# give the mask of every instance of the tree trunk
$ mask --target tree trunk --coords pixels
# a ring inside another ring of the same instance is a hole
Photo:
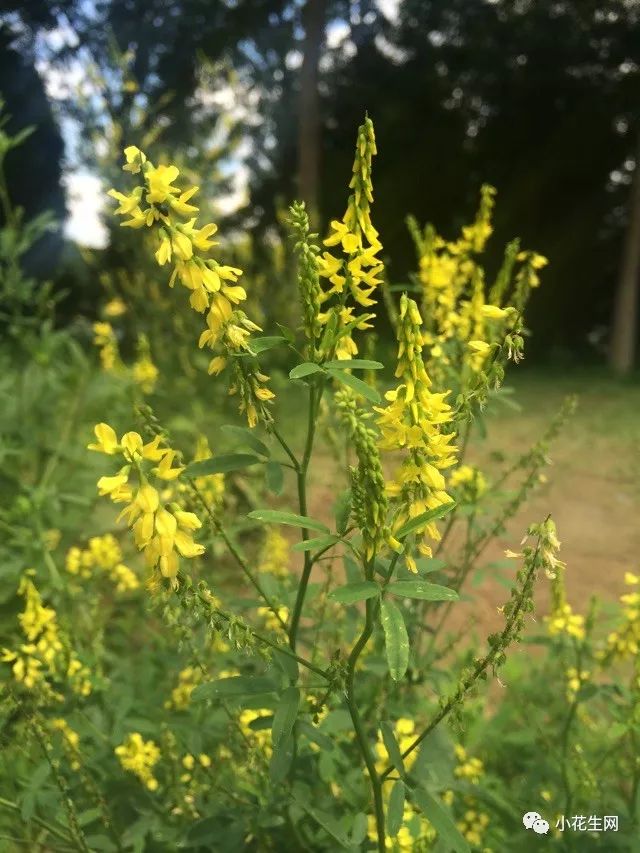
[[[636,163],[629,203],[628,222],[624,245],[621,269],[615,299],[609,362],[612,368],[621,375],[627,374],[633,369],[635,356],[638,314],[638,294],[640,287],[640,134],[636,150]]]
[[[303,11],[303,26],[305,31],[302,66],[300,76],[300,90],[298,136],[298,190],[301,198],[306,204],[313,226],[317,226],[318,218],[318,195],[320,160],[320,124],[318,84],[319,76],[319,61],[325,30],[326,0],[308,0]]]

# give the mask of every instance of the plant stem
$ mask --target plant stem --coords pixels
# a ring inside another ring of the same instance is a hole
[[[72,839],[61,830],[35,815],[33,815],[30,819],[55,837],[69,844],[72,844]],[[0,806],[4,807],[13,811],[20,813],[21,810],[19,805],[7,799],[0,797]]]
[[[462,700],[474,683],[481,678],[500,652],[508,646],[512,638],[512,633],[521,612],[526,592],[533,582],[538,566],[538,557],[540,546],[540,539],[537,548],[529,566],[522,587],[523,592],[519,597],[508,618],[505,627],[501,633],[498,641],[492,645],[488,653],[476,665],[473,670],[461,683],[456,691],[446,702],[430,723],[402,754],[403,760],[417,748],[422,742],[437,726]],[[384,781],[394,769],[394,765],[389,765],[380,775],[380,782]]]
[[[302,462],[298,466],[297,476],[298,498],[300,514],[306,517],[307,513],[306,481],[308,469],[312,453],[316,427],[317,415],[323,392],[323,386],[310,386],[309,393],[308,421],[307,434]],[[310,576],[314,561],[310,553],[305,551],[303,569],[300,579],[293,611],[289,628],[289,641],[291,648],[295,651],[300,620]],[[309,531],[303,527],[301,535],[303,542],[309,539]]]
[[[229,537],[221,523],[209,507],[204,497],[192,479],[188,482],[208,515],[211,525],[215,532],[219,534],[225,543],[229,551],[236,561],[247,578],[267,605],[283,628],[286,629],[287,625],[285,621],[281,616],[277,607],[265,591],[256,577],[249,567],[246,561]]]
[[[386,849],[383,800],[381,779],[375,767],[375,761],[359,711],[354,693],[355,669],[360,655],[366,646],[373,632],[375,616],[379,603],[379,599],[372,600],[368,599],[366,603],[366,614],[365,625],[361,634],[352,650],[347,663],[346,690],[346,700],[359,748],[368,771],[372,792],[377,834],[378,850],[383,853]]]
[[[287,647],[272,640],[249,628],[251,635],[259,642],[293,659],[306,668],[328,681],[332,681],[329,673],[301,656],[296,654]],[[200,601],[214,612],[216,616],[230,622],[230,616],[225,612],[216,608],[211,608],[211,603],[207,598],[198,591],[194,590]]]
[[[283,449],[290,459],[292,463],[294,470],[298,473],[300,465],[296,457],[285,440],[274,425],[272,425],[271,430],[274,436],[280,444]]]

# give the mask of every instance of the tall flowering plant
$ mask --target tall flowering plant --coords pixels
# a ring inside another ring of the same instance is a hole
[[[444,638],[444,628],[483,552],[539,482],[549,443],[568,413],[563,411],[540,442],[494,480],[468,460],[469,436],[500,387],[507,362],[522,359],[523,309],[542,262],[511,244],[494,285],[487,288],[479,257],[489,236],[494,192],[485,187],[477,220],[451,244],[412,223],[420,264],[412,288],[396,297],[387,282],[380,235],[373,225],[375,132],[369,117],[359,128],[346,208],[322,242],[311,230],[304,204],[293,203],[288,220],[297,269],[299,328],[281,326],[268,335],[247,314],[242,270],[219,259],[215,224],[201,221],[196,186],[186,186],[176,165],[157,165],[138,147],[125,148],[126,187],[111,191],[124,227],[144,232],[165,285],[184,289],[186,310],[203,319],[193,347],[207,350],[209,381],[237,398],[241,421],[218,429],[217,411],[182,445],[178,418],[160,418],[146,402],[137,405],[135,422],[101,418],[87,447],[102,464],[96,491],[119,509],[110,517],[114,530],[70,547],[64,565],[69,600],[86,602],[89,616],[71,633],[30,578],[19,587],[26,604],[15,637],[0,652],[15,707],[29,707],[29,731],[47,756],[66,809],[65,843],[93,850],[75,799],[88,796],[105,832],[100,849],[143,850],[146,842],[203,849],[389,850],[482,849],[500,841],[478,789],[486,765],[465,744],[455,743],[444,772],[433,760],[444,721],[461,721],[483,682],[504,665],[508,648],[522,638],[537,576],[560,577],[559,544],[551,518],[528,528],[509,596],[501,608],[501,625],[483,644],[459,650],[464,633]],[[102,759],[112,778],[140,794],[119,797],[115,782],[105,797],[92,778],[88,742],[107,717],[111,720]],[[380,304],[388,308],[396,338],[392,366],[377,362],[371,342]],[[154,698],[146,715],[128,713],[133,700],[126,694],[112,710],[109,678],[115,686],[137,681]],[[549,634],[583,630],[565,599],[556,579]],[[113,655],[111,636],[121,644],[148,643],[147,671],[125,678],[126,655]],[[172,380],[153,367],[145,344],[137,374],[146,387],[171,398]],[[327,446],[337,461],[335,499],[328,507],[315,493],[315,473],[327,466]],[[111,326],[101,322],[95,330],[103,367],[123,370]],[[277,347],[288,361],[286,378],[264,367]],[[93,649],[96,672],[87,667],[74,642],[83,624],[83,654]],[[289,428],[292,396],[304,433]],[[74,777],[65,778],[57,755],[65,755]],[[223,437],[237,445],[229,452],[215,452]],[[101,715],[83,705],[103,696]],[[83,718],[93,719],[93,733],[82,729]],[[520,477],[515,490],[502,486]],[[112,318],[124,309],[109,305]]]

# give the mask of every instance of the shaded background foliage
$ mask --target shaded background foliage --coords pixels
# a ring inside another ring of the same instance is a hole
[[[381,153],[376,164],[376,223],[382,235],[391,279],[403,283],[415,263],[404,219],[408,212],[450,234],[471,214],[482,181],[498,187],[495,247],[516,236],[550,258],[544,285],[531,306],[532,358],[604,358],[629,217],[629,201],[637,151],[640,80],[640,6],[636,0],[455,0],[403,0],[388,18],[376,2],[263,0],[212,3],[207,0],[98,0],[91,2],[41,0],[3,5],[0,86],[11,114],[40,128],[9,165],[17,200],[30,211],[50,207],[61,217],[64,211],[60,181],[63,150],[34,62],[45,57],[46,67],[68,72],[75,62],[96,68],[104,85],[104,98],[56,98],[58,123],[73,121],[82,129],[65,155],[67,165],[83,162],[112,183],[117,165],[96,152],[95,139],[117,125],[122,144],[135,144],[155,135],[153,144],[205,177],[208,194],[225,192],[234,166],[242,159],[247,177],[246,202],[230,215],[228,225],[252,234],[256,266],[267,257],[264,240],[278,231],[282,205],[300,191],[317,213],[321,231],[340,210],[343,181],[350,167],[354,126],[366,108],[374,120]],[[215,150],[202,159],[230,115],[210,94],[230,86],[240,93],[245,113]],[[88,283],[76,266],[59,271],[61,281],[79,300]],[[105,263],[114,265],[126,258],[125,238],[113,229]],[[61,44],[42,37],[57,30],[75,34]]]

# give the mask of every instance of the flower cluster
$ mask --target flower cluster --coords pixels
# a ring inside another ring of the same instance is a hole
[[[262,573],[268,573],[280,578],[288,577],[289,573],[289,544],[287,540],[275,526],[273,527],[267,527],[264,542],[260,551],[258,569]]]
[[[222,507],[225,495],[225,480],[223,472],[218,474],[202,475],[194,478],[193,482],[200,495],[211,512],[218,512]],[[213,457],[208,440],[205,435],[200,435],[197,440],[193,462],[203,461]],[[178,491],[183,493],[187,492],[189,487],[183,483],[178,483]]]
[[[406,455],[393,481],[386,485],[387,494],[400,503],[396,519],[396,529],[407,520],[451,502],[442,471],[455,463],[454,433],[444,431],[452,418],[451,408],[446,401],[447,393],[433,393],[423,359],[422,317],[415,302],[403,294],[401,301],[398,329],[398,362],[395,374],[401,383],[385,395],[390,404],[383,408],[376,408],[378,415],[377,423],[381,430],[380,449],[387,451],[405,450]],[[431,556],[431,548],[424,540],[425,536],[437,541],[440,533],[432,521],[416,532],[420,553]],[[409,556],[406,563],[412,571],[416,571],[415,562]]]
[[[77,771],[81,767],[79,746],[80,740],[78,733],[70,726],[64,718],[56,718],[51,721],[51,728],[61,736],[64,749],[72,769]]]
[[[623,606],[623,623],[608,635],[605,649],[598,655],[603,660],[608,660],[615,657],[621,659],[636,658],[640,650],[640,576],[630,572],[625,572],[624,580],[626,585],[632,587],[633,591],[624,594],[620,597],[620,601]]]
[[[184,469],[180,466],[172,467],[177,453],[167,446],[163,446],[159,435],[146,445],[138,433],[129,431],[118,441],[115,431],[107,423],[100,423],[94,428],[97,442],[87,445],[89,449],[112,455],[121,455],[126,463],[114,476],[102,476],[98,482],[99,493],[104,496],[108,495],[114,503],[126,503],[117,520],[125,518],[133,533],[137,547],[144,551],[146,564],[151,569],[159,568],[163,577],[168,578],[175,588],[179,564],[178,554],[185,558],[192,558],[204,554],[204,547],[194,541],[191,534],[202,526],[195,513],[183,511],[176,502],[166,505],[162,502],[159,490],[150,483],[150,477],[163,484],[175,480]],[[128,481],[132,473],[137,481],[135,486]]]
[[[101,573],[107,575],[114,584],[117,591],[122,593],[135,590],[140,586],[137,576],[130,568],[123,563],[123,554],[119,543],[111,533],[103,536],[96,536],[89,539],[85,549],[75,546],[71,547],[67,553],[65,562],[66,570],[72,575],[87,579],[93,576],[96,569]]]
[[[160,785],[154,775],[154,768],[160,759],[161,755],[160,749],[153,740],[144,741],[140,733],[134,732],[129,735],[123,743],[115,748],[115,753],[123,769],[135,774],[144,785],[151,791],[156,791]]]
[[[478,803],[473,796],[466,795],[463,799],[463,805],[465,809],[462,819],[457,822],[457,827],[466,840],[475,847],[481,847],[484,833],[489,823],[489,816],[482,812],[478,811]],[[457,761],[457,765],[454,769],[455,777],[471,785],[478,785],[485,773],[484,765],[481,759],[469,755],[466,749],[460,744],[456,744],[454,748]],[[446,790],[443,794],[443,801],[450,806],[455,802],[456,796],[453,790]],[[483,849],[488,852],[488,847]]]
[[[342,219],[331,221],[332,232],[324,241],[324,245],[329,248],[340,247],[342,253],[338,256],[326,251],[316,259],[320,276],[328,280],[330,287],[323,291],[320,299],[323,304],[336,295],[337,299],[329,310],[319,316],[321,324],[335,323],[336,358],[347,360],[359,352],[351,334],[354,329],[362,330],[370,327],[368,321],[376,315],[369,313],[354,316],[355,306],[345,304],[350,294],[356,304],[367,309],[376,304],[372,294],[381,282],[383,263],[377,256],[382,247],[370,217],[370,205],[373,201],[373,188],[371,178],[372,159],[376,152],[373,124],[367,117],[364,124],[359,128],[352,176],[349,186],[353,191],[349,197],[346,211]]]
[[[270,727],[265,728],[254,725],[262,718],[271,718],[273,711],[266,709],[246,709],[240,712],[238,720],[241,732],[246,741],[267,757],[270,757],[272,752],[271,731]]]
[[[314,349],[322,328],[320,317],[323,294],[319,281],[319,267],[318,256],[320,249],[314,242],[318,235],[310,233],[310,227],[309,218],[303,202],[295,202],[290,208],[289,223],[294,241],[294,250],[298,258],[298,288],[303,311],[303,328],[311,350],[310,357],[314,356]]]
[[[567,697],[570,702],[574,700],[576,695],[580,689],[588,680],[591,674],[588,670],[578,670],[575,666],[567,669],[566,673],[567,683]]]
[[[81,696],[88,696],[92,689],[89,670],[68,647],[59,628],[56,611],[52,608],[44,606],[40,593],[28,575],[21,579],[18,592],[25,600],[24,610],[17,616],[25,640],[15,650],[3,648],[0,654],[0,661],[10,664],[14,679],[29,690],[41,689],[43,693],[52,698],[61,698],[52,692],[50,681],[67,681],[72,691]]]
[[[131,368],[131,374],[134,381],[141,389],[144,394],[151,394],[154,390],[158,379],[159,373],[158,369],[152,360],[151,353],[148,341],[145,335],[140,335],[138,342],[138,356]]]
[[[552,636],[564,634],[577,640],[583,640],[585,636],[585,619],[582,615],[573,613],[571,605],[567,602],[564,577],[566,565],[557,558],[557,552],[560,546],[556,533],[555,525],[550,519],[547,524],[553,525],[549,531],[549,535],[540,544],[541,555],[545,565],[545,571],[552,581],[552,606],[550,615],[545,617],[548,633]]]
[[[419,280],[422,290],[422,311],[428,322],[424,338],[429,350],[428,369],[438,388],[444,387],[453,373],[464,386],[485,368],[488,356],[498,347],[504,346],[507,357],[517,360],[521,357],[520,317],[531,289],[540,282],[533,274],[546,260],[532,252],[518,253],[519,243],[515,240],[507,246],[504,262],[488,295],[484,270],[476,259],[484,250],[492,231],[492,216],[495,203],[495,188],[485,184],[481,189],[480,205],[474,224],[464,227],[458,240],[449,242],[440,237],[430,225],[422,233],[413,219],[409,223],[419,256]],[[523,265],[512,283],[514,266],[518,262]],[[505,304],[505,298],[513,285],[509,298],[512,304]]]
[[[339,413],[346,426],[356,452],[358,463],[357,468],[351,468],[352,496],[352,509],[353,515],[362,533],[366,559],[370,560],[384,543],[399,553],[403,546],[393,536],[387,520],[388,503],[385,491],[385,482],[377,445],[378,435],[366,424],[371,414],[358,408],[352,395],[347,390],[336,393],[335,398]]]
[[[172,709],[180,711],[185,710],[189,707],[191,700],[191,695],[196,687],[205,680],[202,670],[194,666],[188,666],[179,672],[178,683],[172,690],[170,699],[165,702],[165,708]]]
[[[270,607],[259,607],[257,611],[258,616],[262,619],[266,628],[271,631],[282,633],[284,629],[283,624],[286,625],[289,615],[289,608],[283,605],[277,608],[277,615]]]
[[[449,487],[455,491],[458,502],[463,503],[474,503],[480,499],[485,493],[487,489],[487,483],[483,474],[478,468],[468,465],[460,465],[451,474],[449,478]]]
[[[108,372],[112,372],[121,369],[122,367],[116,335],[112,325],[109,322],[102,321],[93,323],[93,330],[94,336],[93,343],[99,350],[99,355],[102,368]]]
[[[409,718],[399,718],[394,725],[394,732],[401,754],[410,747],[415,740],[418,733],[416,729],[415,721]],[[379,733],[375,748],[377,760],[376,765],[378,772],[383,772],[390,762],[390,757],[380,733]],[[413,750],[403,761],[408,772],[413,765],[418,755],[418,750]]]
[[[260,418],[266,422],[271,419],[266,405],[275,395],[266,387],[268,377],[261,373],[255,359],[237,358],[239,354],[251,354],[250,333],[261,330],[237,306],[246,300],[246,291],[237,282],[243,270],[222,264],[208,255],[218,226],[210,223],[197,227],[198,207],[191,202],[199,187],[194,187],[184,191],[174,184],[180,173],[175,165],[155,165],[134,145],[125,149],[126,164],[124,170],[140,177],[140,183],[128,196],[113,189],[108,193],[120,203],[115,213],[127,218],[121,224],[127,227],[153,229],[157,239],[156,260],[161,267],[171,262],[173,269],[169,283],[172,287],[177,280],[190,292],[190,305],[197,312],[206,314],[206,327],[200,337],[199,346],[223,351],[211,359],[208,372],[218,374],[232,360],[234,374],[230,392],[239,394],[241,410],[245,412],[250,426],[254,426]]]

